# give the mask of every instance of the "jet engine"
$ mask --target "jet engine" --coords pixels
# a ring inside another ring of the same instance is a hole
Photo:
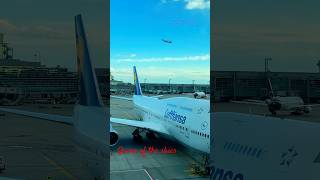
[[[274,115],[276,114],[276,111],[281,110],[281,104],[278,100],[274,99],[269,99],[269,98],[265,100],[265,101],[268,106],[270,112]]]
[[[310,113],[312,109],[310,106],[305,106],[303,110],[305,113]]]

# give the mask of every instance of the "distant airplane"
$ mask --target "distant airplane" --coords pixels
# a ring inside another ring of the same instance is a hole
[[[146,136],[149,138],[154,138],[157,133],[174,139],[181,143],[204,153],[205,157],[210,153],[210,104],[208,100],[188,98],[184,97],[176,97],[164,99],[159,99],[156,97],[143,96],[135,66],[133,67],[134,77],[134,84],[135,88],[133,98],[130,98],[115,96],[110,97],[133,101],[134,105],[137,108],[139,116],[144,120],[140,121],[129,119],[124,119],[111,117],[110,122],[136,127],[136,129],[133,133],[133,139],[140,141],[142,140],[141,132],[146,130]]]
[[[234,103],[250,104],[257,105],[268,106],[268,110],[273,114],[271,115],[276,115],[278,110],[279,111],[289,111],[293,114],[300,115],[304,113],[310,113],[312,109],[312,106],[320,106],[320,104],[305,104],[302,98],[297,96],[286,96],[288,97],[275,96],[273,90],[272,85],[270,79],[268,79],[269,84],[271,91],[271,97],[266,99],[265,101],[257,100],[249,100],[251,99],[244,101],[230,101]]]
[[[194,92],[193,94],[194,98],[200,98],[198,99],[202,98],[206,98],[207,97],[205,93],[206,92]]]
[[[172,41],[168,40],[162,39],[163,42],[168,43],[172,43]]]
[[[106,170],[109,163],[109,153],[107,150],[108,139],[107,118],[109,113],[107,108],[104,107],[98,86],[94,69],[91,63],[86,37],[81,15],[77,15],[75,18],[76,42],[77,56],[80,91],[78,104],[75,104],[73,116],[66,116],[33,112],[21,110],[5,108],[0,108],[1,111],[13,113],[37,118],[66,124],[72,126],[73,132],[73,140],[76,148],[86,162],[86,164],[93,175],[96,179],[109,179],[108,172]],[[114,145],[118,142],[118,137],[117,133],[110,124],[110,146]]]

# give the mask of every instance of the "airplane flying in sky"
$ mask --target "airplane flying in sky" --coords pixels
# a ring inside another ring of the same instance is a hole
[[[168,43],[172,43],[172,41],[168,40],[162,39],[163,42]]]
[[[0,110],[12,113],[28,116],[51,121],[63,123],[73,127],[73,141],[76,148],[79,152],[95,178],[96,179],[109,179],[109,172],[107,172],[107,164],[109,164],[109,152],[107,151],[109,135],[108,130],[108,120],[109,110],[103,106],[103,103],[98,86],[94,69],[91,63],[86,37],[81,15],[77,15],[75,18],[76,44],[78,69],[80,90],[78,103],[74,107],[73,117],[59,115],[49,114],[6,108],[0,108]],[[117,143],[117,136],[113,135],[116,133],[110,124],[110,145]]]
[[[207,100],[182,97],[176,97],[164,99],[158,99],[158,97],[143,96],[135,65],[133,68],[134,76],[134,94],[132,98],[113,96],[111,97],[132,101],[137,110],[137,114],[141,117],[142,121],[138,121],[133,119],[123,119],[111,117],[110,122],[136,127],[136,129],[133,133],[133,138],[136,140],[141,140],[142,136],[140,134],[141,130],[145,130],[147,138],[151,138],[155,137],[155,133],[163,135],[172,138],[185,145],[198,150],[206,154],[210,154],[210,102]]]
[[[269,84],[271,91],[271,97],[266,99],[265,101],[259,100],[254,100],[236,101],[232,101],[230,102],[236,103],[249,104],[267,106],[269,111],[273,114],[271,115],[276,115],[278,110],[279,111],[288,111],[292,113],[292,114],[299,115],[305,113],[310,113],[312,110],[312,106],[319,106],[320,104],[305,104],[302,98],[297,96],[289,96],[283,97],[279,96],[275,96],[273,90],[272,85],[270,79],[268,79]]]

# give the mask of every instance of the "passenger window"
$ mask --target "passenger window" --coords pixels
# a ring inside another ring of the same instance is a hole
[[[255,147],[252,153],[252,156],[255,156],[257,149]]]
[[[237,143],[235,150],[236,153],[238,150],[240,145],[238,144]]]
[[[239,149],[240,154],[243,148],[243,145],[241,145]]]
[[[231,150],[232,152],[235,147],[235,144],[232,144]]]
[[[243,154],[245,154],[248,148],[246,145],[243,151]]]
[[[249,155],[252,149],[251,147],[250,147],[247,153],[247,155]]]
[[[227,144],[226,149],[229,150],[231,145],[231,143],[227,142]]]
[[[257,153],[257,158],[259,158],[261,154],[262,150],[260,149]]]

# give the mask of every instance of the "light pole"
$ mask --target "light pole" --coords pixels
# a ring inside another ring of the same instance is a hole
[[[265,72],[269,72],[269,61],[273,60],[272,59],[270,56],[269,58],[265,58]]]
[[[192,80],[193,84],[193,89],[195,93],[195,83],[194,85],[195,80]]]
[[[38,51],[34,54],[35,60],[36,61],[37,59],[40,63],[41,65],[41,56],[40,51]]]
[[[146,83],[147,78],[144,79],[144,83],[145,93],[147,90],[146,86],[147,88]]]
[[[171,85],[170,84],[171,78],[169,78],[169,91],[171,94]]]

